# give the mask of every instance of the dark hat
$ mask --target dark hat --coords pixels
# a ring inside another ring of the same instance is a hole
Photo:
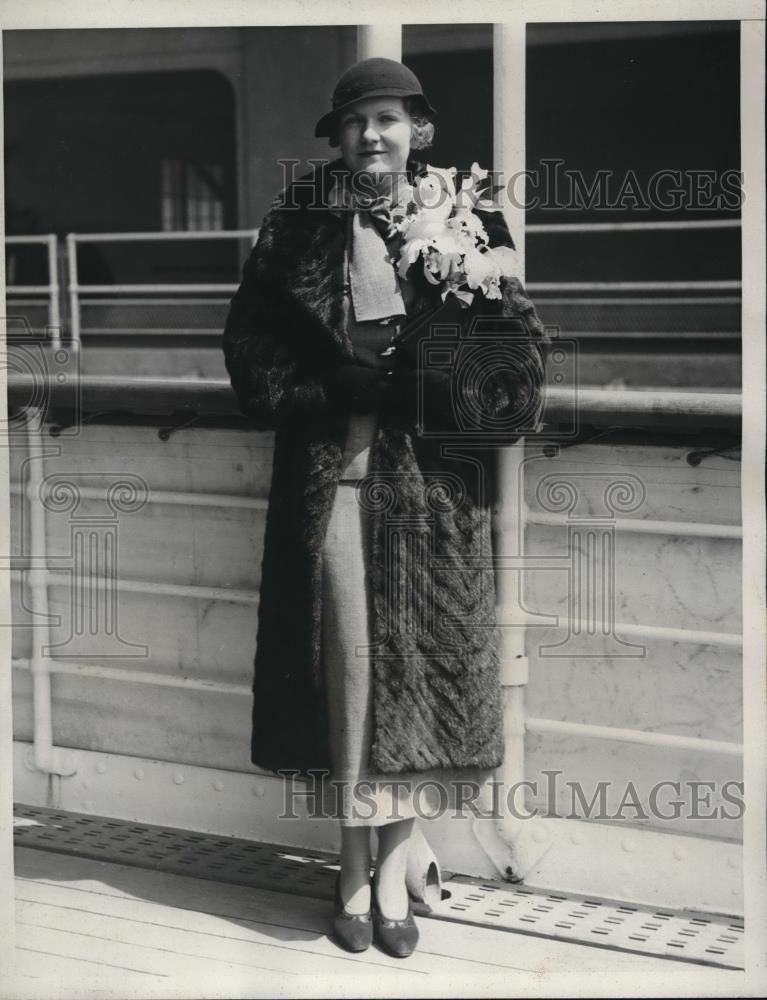
[[[436,112],[426,99],[419,81],[415,74],[400,62],[388,58],[374,57],[359,62],[350,67],[341,77],[337,83],[332,96],[332,110],[323,116],[318,122],[315,129],[315,137],[332,136],[337,113],[359,100],[363,98],[390,96],[403,98],[416,97],[421,100],[425,112],[436,116]]]

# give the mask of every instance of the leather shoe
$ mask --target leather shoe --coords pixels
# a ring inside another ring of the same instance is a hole
[[[404,919],[394,920],[384,917],[374,891],[373,896],[373,924],[375,941],[382,949],[393,957],[402,958],[409,957],[415,950],[419,937],[419,932],[413,914],[411,901],[408,896],[408,912]]]
[[[372,942],[373,932],[370,910],[363,914],[351,914],[346,911],[342,901],[340,889],[340,870],[336,876],[334,901],[335,905],[335,915],[333,925],[336,940],[345,949],[351,952],[360,952],[369,948]]]

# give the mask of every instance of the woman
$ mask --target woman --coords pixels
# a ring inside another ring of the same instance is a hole
[[[418,934],[404,882],[408,842],[418,807],[411,778],[487,777],[504,759],[491,543],[492,448],[513,441],[540,420],[546,336],[518,280],[503,280],[503,298],[462,308],[451,295],[440,313],[440,291],[415,263],[401,279],[391,263],[398,244],[389,223],[425,169],[411,154],[431,143],[434,113],[416,77],[397,61],[369,58],[344,73],[315,132],[340,148],[341,157],[290,186],[273,202],[232,302],[224,336],[225,362],[242,410],[258,428],[276,430],[270,499],[266,522],[254,681],[252,761],[266,770],[332,775],[341,826],[341,853],[334,927],[338,941],[349,950],[363,950],[375,935],[381,947],[400,958],[414,951]],[[426,365],[418,344],[435,337],[429,316],[468,332],[478,317],[489,317],[493,337],[513,346],[514,364],[485,371],[480,379],[461,378],[461,344],[448,340],[448,363]],[[500,212],[479,213],[493,245],[513,245]],[[468,433],[461,414],[480,408],[493,435]],[[374,886],[370,885],[370,826],[377,828],[378,848]]]

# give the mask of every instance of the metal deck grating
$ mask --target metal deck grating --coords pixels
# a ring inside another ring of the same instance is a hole
[[[444,882],[444,899],[432,908],[414,903],[415,914],[589,945],[726,968],[742,969],[744,924],[740,918],[688,911],[680,912],[580,896],[455,875]],[[292,848],[59,810],[17,805],[14,811],[15,845],[205,879],[331,900],[337,864],[335,856],[318,852],[304,855]]]

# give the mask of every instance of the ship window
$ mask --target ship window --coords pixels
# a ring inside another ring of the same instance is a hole
[[[224,169],[222,164],[203,164],[196,162],[165,158],[161,162],[161,207],[162,229],[166,231],[191,230],[220,230],[224,228]]]

